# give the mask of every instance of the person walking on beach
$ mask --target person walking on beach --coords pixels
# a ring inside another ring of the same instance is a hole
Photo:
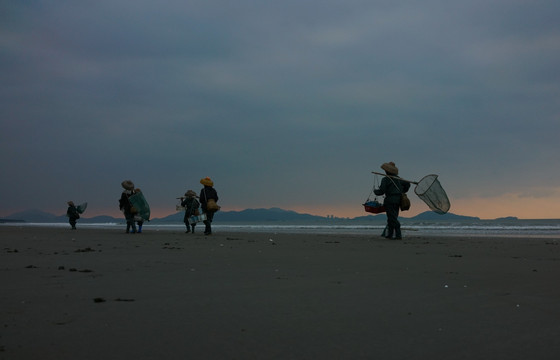
[[[214,182],[208,177],[207,177],[200,180],[200,183],[205,186],[201,191],[199,196],[200,202],[201,207],[206,214],[207,219],[203,221],[205,225],[205,230],[204,234],[209,235],[212,233],[211,224],[215,213],[219,208],[216,203],[218,202],[218,198],[217,191],[213,188]]]
[[[374,189],[374,193],[377,195],[385,195],[383,204],[386,210],[387,218],[387,231],[384,236],[389,239],[393,238],[393,234],[395,234],[395,239],[399,240],[402,239],[402,235],[400,225],[398,218],[401,199],[402,194],[407,192],[410,187],[410,183],[402,180],[398,177],[398,169],[393,161],[380,165],[387,175],[382,180],[379,189]]]
[[[135,215],[134,213],[134,218],[136,222],[137,226],[137,233],[142,233],[142,229],[144,221],[144,220],[141,216],[136,213]],[[141,189],[140,188],[136,188],[135,190],[134,188],[134,194],[136,193],[140,193],[141,191]]]
[[[68,207],[67,212],[66,214],[69,219],[69,224],[71,225],[71,229],[75,230],[76,228],[76,223],[80,216],[77,208],[73,202],[74,201],[68,201],[67,203]]]
[[[190,224],[189,220],[191,216],[198,215],[197,212],[200,205],[199,201],[196,199],[197,195],[193,190],[189,190],[185,193],[185,197],[181,197],[181,206],[185,208],[184,222],[187,229],[186,232],[187,233],[191,232],[191,226],[192,228],[192,233],[194,234],[196,223]]]
[[[135,212],[128,198],[134,194],[134,183],[129,180],[124,180],[121,184],[124,189],[121,195],[119,202],[119,206],[120,210],[124,213],[127,225],[126,229],[126,233],[136,233]]]

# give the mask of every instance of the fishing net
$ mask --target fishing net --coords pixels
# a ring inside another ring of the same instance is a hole
[[[149,221],[150,217],[150,208],[145,198],[141,192],[137,192],[128,198],[131,205],[136,209],[137,213],[138,216],[145,220]]]
[[[82,214],[86,210],[88,203],[86,202],[83,203],[77,206],[77,209],[78,213]]]
[[[419,181],[414,191],[415,191],[416,195],[428,205],[430,209],[439,214],[444,214],[448,212],[450,208],[450,203],[446,193],[438,180],[437,181],[438,175],[432,174],[426,176]]]

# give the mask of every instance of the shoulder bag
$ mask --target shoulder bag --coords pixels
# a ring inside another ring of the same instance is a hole
[[[406,194],[399,189],[401,189],[394,181],[391,177],[389,177],[395,186],[401,191],[400,208],[401,211],[406,211],[410,209],[411,205],[410,201]]]

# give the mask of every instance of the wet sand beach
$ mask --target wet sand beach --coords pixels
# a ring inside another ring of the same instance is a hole
[[[157,231],[146,228],[143,234],[124,234],[124,229],[80,229],[73,231],[65,228],[0,226],[0,359],[444,359],[556,359],[560,357],[560,243],[558,239],[480,237],[408,236],[403,241],[387,240],[377,235],[350,235],[247,233],[186,234],[182,231]]]

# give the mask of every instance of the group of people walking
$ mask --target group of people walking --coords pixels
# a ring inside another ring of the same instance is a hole
[[[382,180],[379,188],[374,190],[375,195],[384,195],[384,205],[387,216],[387,225],[382,236],[389,238],[402,239],[401,227],[398,218],[402,196],[410,189],[410,183],[399,178],[398,169],[393,161],[380,165],[387,175]],[[187,229],[185,233],[194,233],[198,221],[193,221],[193,217],[198,219],[201,214],[199,208],[201,208],[204,215],[202,219],[205,226],[204,235],[212,234],[211,226],[215,212],[219,209],[217,192],[214,188],[214,183],[208,176],[199,180],[203,186],[198,197],[195,191],[189,189],[180,200],[185,212],[183,220]],[[130,197],[141,192],[130,180],[124,180],[121,185],[124,189],[119,200],[119,208],[124,213],[126,220],[126,233],[141,233],[144,219],[138,216],[136,211],[130,201]],[[79,213],[73,202],[69,200],[67,214],[72,229],[76,229],[76,222],[79,217]]]
[[[214,183],[208,176],[199,180],[203,186],[199,196],[192,190],[188,190],[181,199],[181,206],[185,209],[184,222],[187,228],[187,233],[194,232],[198,219],[202,219],[205,226],[204,234],[208,235],[212,234],[212,228],[211,226],[215,213],[219,208],[217,204],[219,198],[217,192],[213,187]],[[125,180],[120,184],[124,189],[119,200],[119,208],[124,214],[126,221],[126,233],[142,233],[143,222],[150,217],[143,217],[139,210],[131,203],[131,198],[136,194],[140,194],[141,190],[135,187],[134,183],[129,180]],[[72,201],[68,201],[67,216],[72,229],[76,229],[76,225],[77,221],[80,217],[80,210]],[[149,213],[149,208],[146,202],[146,206]],[[193,221],[194,215],[197,218]],[[200,216],[204,213],[204,217]]]
[[[214,215],[217,210],[214,204],[218,202],[218,196],[217,191],[213,188],[214,182],[208,177],[199,180],[204,187],[201,189],[199,197],[193,190],[188,190],[181,199],[181,206],[185,208],[184,222],[187,229],[186,233],[195,232],[196,221],[193,221],[193,217],[198,217],[200,215],[199,206],[205,215],[205,219],[203,221],[205,228],[204,234],[209,236],[212,232],[211,226]]]
[[[133,182],[129,180],[126,180],[121,183],[121,185],[124,189],[119,200],[119,209],[124,213],[126,221],[126,233],[142,233],[142,229],[144,218],[138,215],[138,211],[135,208],[130,201],[130,197],[141,192],[140,188],[136,188]]]
[[[214,214],[217,208],[208,206],[212,203],[216,204],[218,200],[217,192],[213,187],[214,183],[208,176],[199,181],[204,187],[202,188],[199,196],[192,190],[188,190],[182,198],[181,205],[185,210],[184,221],[187,228],[187,233],[194,232],[197,221],[192,221],[194,215],[199,215],[199,206],[205,215],[203,222],[205,225],[204,235],[212,235],[212,230],[211,225],[213,220]],[[139,216],[137,211],[131,203],[130,198],[135,194],[140,192],[140,189],[135,188],[133,183],[128,179],[121,184],[124,190],[119,201],[119,207],[125,216],[127,225],[126,229],[126,233],[132,233],[141,232],[143,220],[145,220]],[[138,223],[138,229],[135,227]]]

